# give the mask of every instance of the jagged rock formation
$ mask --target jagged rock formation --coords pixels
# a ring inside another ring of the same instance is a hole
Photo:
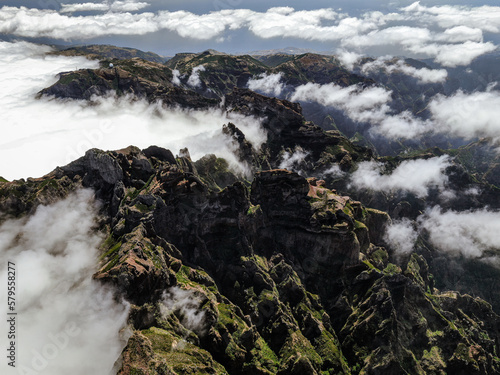
[[[172,71],[168,68],[161,64],[143,60],[139,58],[135,58],[127,60],[110,60],[114,62],[113,67],[109,67],[109,60],[102,61],[100,69],[84,69],[71,72],[60,73],[58,82],[51,86],[40,91],[39,95],[53,96],[57,98],[83,99],[90,100],[94,96],[104,96],[110,93],[115,93],[120,96],[128,94],[136,98],[143,98],[151,102],[160,100],[167,105],[177,105],[187,108],[205,108],[216,105],[217,101],[202,96],[192,91],[181,88],[172,83]]]
[[[448,154],[456,158],[454,162],[445,172],[448,179],[448,187],[457,192],[457,198],[448,201],[441,199],[438,191],[431,191],[425,200],[414,195],[389,192],[353,191],[348,186],[349,181],[344,175],[336,173],[328,174],[331,167],[337,165],[345,174],[354,171],[360,161],[375,159],[374,152],[369,148],[355,145],[337,131],[325,131],[306,119],[299,104],[280,99],[263,96],[246,89],[233,87],[234,82],[224,86],[224,91],[232,87],[232,91],[226,95],[224,101],[203,96],[205,91],[195,92],[186,87],[179,87],[172,84],[172,71],[167,66],[135,58],[131,60],[103,60],[101,69],[62,73],[60,81],[40,93],[68,98],[91,98],[93,94],[103,94],[110,91],[120,95],[127,94],[154,102],[161,99],[165,105],[177,105],[187,108],[205,108],[220,106],[229,111],[236,111],[245,115],[265,118],[262,124],[267,133],[267,140],[258,151],[246,139],[236,124],[229,124],[222,130],[234,143],[238,158],[248,164],[252,172],[280,167],[287,156],[299,152],[303,157],[299,164],[292,167],[307,176],[317,176],[326,180],[328,186],[350,195],[370,206],[388,212],[396,219],[403,217],[415,218],[426,206],[439,204],[444,208],[464,210],[487,206],[498,207],[496,169],[496,156],[483,141],[455,150],[441,150],[436,147],[395,157],[379,158],[390,171],[405,160],[426,158]],[[430,246],[426,245],[419,248],[419,253],[425,256],[436,276],[436,282],[442,288],[468,292],[487,298],[499,312],[500,301],[494,288],[487,287],[500,275],[497,269],[474,260],[461,262],[451,273],[445,265],[451,262]],[[213,156],[208,156],[194,164],[206,174],[206,182],[211,188],[224,187],[235,182],[238,178],[226,168],[226,162]],[[207,51],[203,54],[180,54],[170,62],[191,70],[201,61],[212,61],[214,72],[209,71],[199,73],[212,74],[214,78],[226,80],[220,73],[220,59],[233,61],[236,57]],[[335,59],[306,54],[300,56],[288,57],[277,65],[290,64],[296,68],[302,67],[306,75],[322,70],[322,63],[332,64],[333,74],[336,66]],[[238,57],[241,64],[249,64],[256,69],[259,65],[252,59]],[[454,275],[458,271],[464,275],[464,281],[458,281]],[[471,189],[478,190],[478,195],[459,193]],[[108,61],[113,61],[116,66],[112,69],[108,68]],[[231,77],[240,70],[235,66]]]
[[[0,179],[0,220],[29,214],[40,204],[48,204],[81,187],[92,188],[103,204],[98,229],[106,235],[95,279],[114,287],[118,294],[132,303],[129,322],[134,331],[122,356],[119,374],[175,374],[194,373],[233,374],[493,374],[499,372],[499,318],[486,301],[456,292],[439,292],[439,287],[454,289],[445,266],[437,264],[433,248],[422,247],[421,255],[413,254],[397,264],[384,243],[384,230],[392,215],[414,216],[424,206],[413,196],[403,197],[368,191],[347,195],[348,180],[342,176],[355,170],[360,161],[378,159],[393,168],[410,156],[377,159],[371,149],[355,145],[337,131],[325,131],[303,116],[301,105],[282,99],[263,96],[244,88],[248,79],[257,73],[282,71],[290,83],[323,82],[325,75],[342,85],[373,82],[340,69],[337,59],[311,54],[285,58],[278,56],[268,66],[248,56],[236,57],[208,51],[202,54],[179,54],[166,65],[135,58],[127,60],[103,59],[100,69],[61,73],[59,81],[39,94],[91,100],[94,95],[113,93],[186,108],[220,108],[260,118],[268,138],[259,151],[249,142],[236,123],[221,124],[221,131],[235,144],[237,158],[248,163],[254,175],[248,180],[231,172],[226,161],[210,154],[193,163],[186,148],[178,157],[156,145],[143,150],[133,147],[115,151],[89,150],[85,156],[41,178],[9,182]],[[462,208],[475,208],[496,197],[495,165],[468,165],[469,155],[483,151],[473,146],[448,153],[457,155],[460,162],[446,170],[450,183],[460,187],[481,185],[483,194],[461,201]],[[172,68],[188,75],[200,64],[211,68],[199,73],[202,84],[195,92],[182,83],[174,86]],[[294,151],[305,155],[296,169],[311,179],[278,167]],[[442,154],[439,149],[411,156],[422,158]],[[336,165],[343,174],[328,177],[326,170]],[[188,306],[165,307],[178,300],[189,300]],[[480,278],[483,268],[474,268],[476,280]],[[495,280],[498,271],[491,272],[488,280]],[[482,290],[478,283],[466,290]]]
[[[399,374],[443,373],[466,374],[496,373],[500,364],[497,357],[500,319],[483,300],[450,292],[441,294],[436,290],[425,260],[415,254],[403,269],[390,263],[379,232],[389,218],[384,212],[366,208],[360,203],[326,188],[323,181],[305,178],[287,170],[273,170],[257,173],[250,187],[238,181],[221,190],[213,190],[187,157],[175,159],[169,151],[156,147],[142,150],[130,147],[113,153],[92,149],[82,158],[40,179],[0,183],[0,210],[19,216],[48,201],[56,194],[62,196],[81,186],[93,188],[103,205],[101,228],[108,236],[102,247],[101,263],[94,278],[114,286],[118,292],[133,304],[130,319],[134,332],[124,351],[120,374],[180,374],[185,372],[224,374],[271,374],[370,373]],[[181,289],[203,317],[201,325],[191,327],[181,306],[165,314],[164,299],[175,299]]]

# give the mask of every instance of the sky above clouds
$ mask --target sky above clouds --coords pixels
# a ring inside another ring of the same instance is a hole
[[[232,53],[291,46],[312,48],[321,51],[347,50],[365,54],[411,55],[431,59],[445,66],[467,65],[474,57],[495,50],[500,31],[500,6],[492,6],[492,1],[473,2],[453,1],[446,5],[441,2],[396,0],[391,2],[358,0],[352,1],[269,2],[241,0],[185,1],[133,0],[82,1],[32,0],[8,1],[0,9],[0,34],[13,37],[22,37],[59,43],[107,43],[144,49],[166,55],[184,51],[199,51],[210,48]]]

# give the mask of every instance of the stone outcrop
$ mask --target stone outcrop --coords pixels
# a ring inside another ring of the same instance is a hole
[[[50,201],[49,197],[62,196],[82,186],[94,189],[102,204],[99,228],[108,235],[101,247],[101,258],[95,279],[113,286],[118,294],[132,303],[129,322],[134,331],[123,353],[118,374],[181,374],[187,371],[220,374],[411,373],[493,374],[499,372],[498,349],[500,319],[487,303],[477,298],[450,292],[439,293],[424,258],[414,255],[403,268],[391,263],[383,244],[381,230],[389,218],[384,212],[365,208],[361,203],[327,188],[324,181],[304,178],[296,173],[280,169],[258,172],[250,185],[237,181],[221,189],[205,178],[215,176],[216,163],[203,163],[203,174],[187,156],[176,158],[168,151],[154,146],[144,150],[129,148],[111,152],[91,150],[83,157],[38,180],[0,182],[0,206],[3,211],[19,217]],[[198,327],[187,324],[181,307],[165,313],[164,298],[176,299],[176,293],[182,293],[203,317]]]

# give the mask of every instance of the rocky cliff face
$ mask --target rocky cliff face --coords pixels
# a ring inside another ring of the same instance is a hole
[[[483,300],[450,292],[442,294],[436,289],[424,258],[414,255],[403,269],[389,262],[379,234],[389,216],[324,187],[324,181],[304,178],[285,169],[257,172],[250,186],[238,181],[222,189],[212,189],[205,179],[211,172],[208,163],[202,175],[188,158],[174,158],[170,151],[155,147],[143,150],[130,147],[121,151],[107,152],[93,149],[80,159],[40,179],[0,183],[0,206],[2,211],[19,216],[83,186],[94,189],[102,204],[103,218],[98,227],[108,236],[101,248],[101,262],[94,278],[115,287],[118,294],[133,303],[129,319],[133,332],[123,353],[119,374],[183,374],[187,372],[223,374],[276,374],[369,373],[400,374],[443,373],[466,374],[496,373],[500,365],[497,356],[500,319]],[[194,312],[200,318],[195,325],[187,318]],[[173,302],[181,300],[190,302],[169,308]]]
[[[120,374],[182,374],[189,373],[238,374],[493,374],[499,372],[499,318],[486,301],[456,292],[439,292],[439,288],[454,289],[446,265],[436,263],[432,247],[397,262],[384,243],[385,228],[392,218],[413,217],[424,207],[421,199],[367,191],[348,195],[348,176],[362,160],[377,160],[388,164],[388,172],[408,157],[425,158],[441,154],[441,150],[400,158],[377,158],[370,149],[355,145],[337,131],[325,131],[304,118],[300,104],[264,96],[243,88],[249,76],[267,70],[253,58],[210,53],[177,55],[168,66],[135,58],[127,60],[103,59],[100,69],[61,73],[59,82],[39,93],[64,98],[94,100],[96,95],[113,94],[187,108],[215,107],[260,119],[268,137],[260,149],[254,147],[235,123],[221,124],[221,131],[234,142],[237,158],[249,164],[253,177],[242,178],[229,170],[227,162],[210,154],[193,163],[185,150],[176,158],[171,151],[155,146],[142,150],[132,146],[118,151],[89,150],[85,156],[41,178],[9,182],[0,179],[0,219],[30,215],[39,205],[49,204],[82,187],[91,188],[102,203],[102,216],[96,226],[105,235],[95,279],[113,288],[132,305],[129,322],[133,332],[118,364]],[[494,170],[487,162],[472,169],[467,163],[470,153],[483,153],[473,147],[456,152],[460,160],[446,171],[450,184],[462,188],[481,184],[481,194],[460,202],[464,209],[477,207],[496,200]],[[289,78],[320,83],[327,71],[344,85],[358,82],[333,60],[309,54],[275,63],[290,70]],[[195,91],[171,83],[175,67],[188,74],[201,63],[213,66],[213,73],[199,76],[206,85]],[[473,273],[477,283],[465,291],[485,290],[477,280],[495,280],[498,270],[485,275],[484,268],[476,267]],[[289,155],[301,154],[300,164],[289,166],[301,174],[281,168]],[[233,70],[229,77],[222,76],[221,60]],[[217,89],[214,95],[205,92],[210,85]],[[335,175],[326,173],[333,166],[339,167]]]

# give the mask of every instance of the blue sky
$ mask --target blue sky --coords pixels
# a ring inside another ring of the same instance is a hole
[[[263,49],[273,49],[291,46],[331,52],[346,50],[361,54],[381,55],[390,54],[433,59],[437,62],[449,66],[470,62],[470,58],[493,51],[499,41],[500,9],[493,0],[477,2],[458,0],[446,3],[442,1],[421,1],[417,3],[412,0],[377,1],[371,0],[314,1],[212,0],[172,1],[149,0],[68,0],[60,2],[56,0],[5,0],[0,10],[0,34],[7,38],[25,38],[32,41],[59,44],[82,44],[101,43],[132,47],[167,55],[188,51],[195,52],[211,48],[230,53],[239,53]],[[456,60],[463,50],[467,58]],[[448,60],[444,54],[453,55]]]

